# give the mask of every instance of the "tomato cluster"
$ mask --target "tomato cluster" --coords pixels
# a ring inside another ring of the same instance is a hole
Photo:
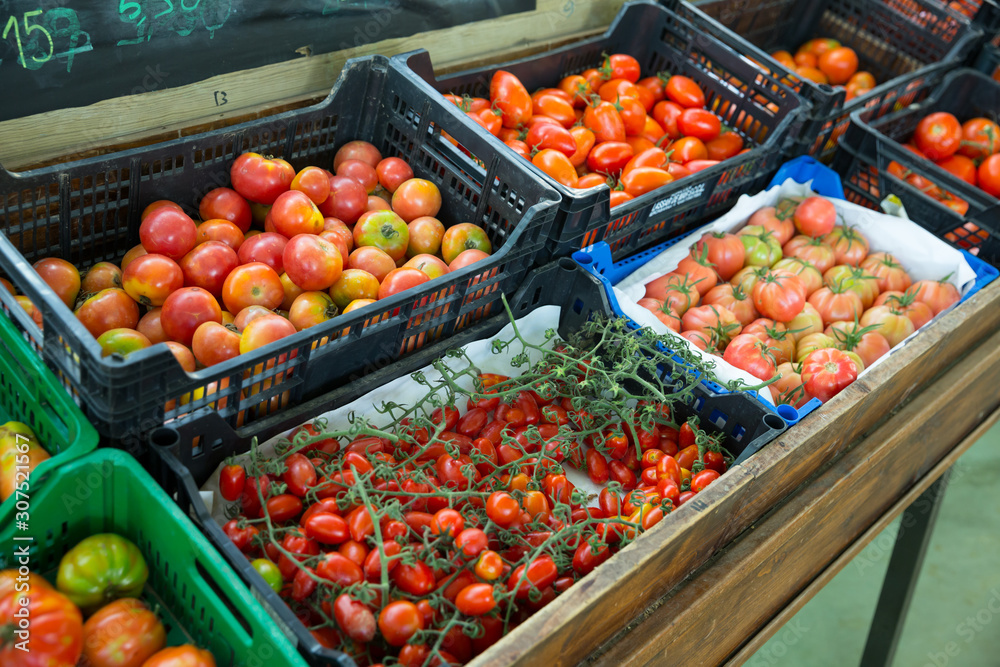
[[[248,152],[235,159],[230,171],[233,188],[212,189],[199,203],[200,223],[189,217],[177,203],[163,200],[152,203],[142,213],[139,234],[141,244],[126,252],[119,266],[105,261],[95,265],[82,277],[75,266],[60,258],[43,258],[33,267],[99,342],[104,355],[128,354],[161,342],[168,345],[186,372],[218,363],[480,261],[493,251],[485,230],[469,222],[446,228],[436,217],[443,202],[436,184],[416,177],[407,163],[398,157],[383,157],[374,145],[356,140],[338,149],[333,161],[334,173],[311,165],[296,173],[288,162]],[[42,327],[40,313],[27,297],[16,297]]]
[[[744,151],[744,139],[739,133],[723,125],[719,115],[706,108],[706,96],[697,83],[688,77],[663,72],[641,79],[640,64],[626,53],[606,56],[600,68],[590,68],[577,75],[566,76],[553,87],[529,93],[519,79],[510,72],[499,70],[492,75],[489,99],[445,95],[490,133],[502,139],[510,148],[564,186],[583,189],[609,183],[612,207],[719,163]]]
[[[801,45],[794,55],[783,49],[770,54],[773,58],[790,70],[804,78],[820,84],[828,84],[845,87],[846,93],[845,102],[871,91],[877,85],[874,76],[866,71],[858,71],[859,61],[856,52],[849,47],[843,46],[838,40],[830,38],[815,38]]]
[[[694,419],[679,425],[672,422],[671,402],[660,391],[632,395],[617,382],[635,376],[636,365],[614,381],[620,392],[612,399],[604,398],[604,370],[635,352],[608,359],[559,342],[533,370],[516,377],[480,373],[472,363],[436,388],[449,387],[464,373],[475,379],[472,393],[385,409],[394,415],[392,424],[377,430],[355,420],[353,428],[331,432],[323,422],[305,424],[277,446],[272,459],[255,452],[247,465],[229,461],[220,472],[220,494],[236,503],[223,530],[322,644],[349,652],[360,664],[377,663],[393,655],[400,665],[463,664],[500,639],[503,634],[577,582],[625,544],[717,479],[733,460],[719,445],[720,438],[701,431]],[[569,469],[584,471],[601,492],[589,498],[566,477]],[[626,327],[608,330],[602,346],[619,349]]]
[[[974,118],[962,123],[952,114],[945,112],[938,112],[922,117],[909,141],[902,146],[920,157],[931,161],[960,179],[979,188],[991,196],[1000,197],[1000,125],[987,118]],[[888,166],[889,173],[904,181],[963,216],[968,212],[968,202],[952,193],[941,188],[926,178],[893,161]]]
[[[762,380],[774,380],[768,387],[776,402],[800,406],[813,397],[826,401],[851,383],[861,371],[961,297],[955,287],[945,280],[913,282],[898,260],[888,252],[870,253],[868,240],[854,227],[837,224],[838,213],[830,200],[815,197],[781,199],[776,206],[757,210],[738,233],[705,233],[674,271],[646,283],[645,297],[638,301],[665,325],[702,350],[707,351]]]
[[[11,569],[0,572],[0,663],[7,667],[74,667],[79,664],[91,667],[216,667],[212,654],[191,645],[167,647],[167,632],[157,613],[138,598],[148,577],[147,565],[137,547],[127,539],[114,534],[98,534],[85,539],[64,555],[60,562],[55,589],[44,577]],[[31,631],[18,635],[25,627],[18,622],[27,608]],[[27,652],[17,645],[22,643],[28,646]]]

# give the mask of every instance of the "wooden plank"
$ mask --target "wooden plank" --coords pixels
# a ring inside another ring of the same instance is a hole
[[[537,664],[554,665],[576,664],[618,631],[622,625],[608,619],[634,618],[755,521],[921,387],[1000,327],[1000,284],[994,283],[929,327],[881,365],[738,468],[731,471],[667,521],[661,523],[548,606],[544,614],[536,614],[473,662],[476,667]]]
[[[86,107],[59,110],[0,123],[0,165],[16,170],[72,153],[87,153],[108,145],[135,142],[149,136],[170,136],[192,125],[202,125],[253,114],[269,108],[327,95],[346,59],[375,54],[392,55],[426,47],[438,69],[462,69],[469,63],[478,65],[551,49],[554,45],[604,31],[625,0],[594,0],[587,3],[563,0],[537,0],[537,10],[462,26],[365,44],[347,50],[305,57],[276,64],[213,77],[190,85],[170,87],[169,67],[155,79],[136,82],[150,92],[100,102]]]
[[[971,433],[978,437],[983,419],[1000,407],[1000,394],[994,389],[1000,381],[1000,333],[995,334],[797,493],[681,587],[658,605],[657,610],[593,661],[596,666],[627,666],[682,664],[687,648],[697,644],[700,664],[721,664],[750,636],[769,621],[813,579],[822,575],[828,565],[860,538],[867,529],[892,510],[894,504],[914,486],[928,485],[958,458],[945,458]]]
[[[810,600],[824,587],[874,539],[880,535],[891,523],[946,471],[954,465],[963,454],[1000,420],[1000,409],[993,412],[940,461],[929,473],[922,478],[884,514],[805,588],[747,643],[726,662],[727,667],[736,667],[745,663],[775,634],[783,628],[806,603]],[[715,566],[724,566],[726,560],[723,556]]]

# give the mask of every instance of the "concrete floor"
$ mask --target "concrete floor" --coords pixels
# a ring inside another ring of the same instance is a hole
[[[893,665],[897,667],[993,667],[1000,665],[1000,478],[1000,424],[967,451],[954,468],[927,553]],[[859,664],[899,523],[899,518],[874,540],[747,663],[749,667],[845,667]]]

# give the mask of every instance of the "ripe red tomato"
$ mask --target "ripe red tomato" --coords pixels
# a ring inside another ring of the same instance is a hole
[[[65,260],[53,257],[40,260],[32,266],[43,280],[69,308],[73,307],[81,288],[81,278],[76,266]]]
[[[336,175],[352,178],[361,184],[365,189],[368,194],[373,193],[379,184],[378,176],[374,167],[361,160],[352,159],[341,162],[335,169]]]
[[[349,225],[353,225],[368,208],[368,193],[362,185],[351,177],[335,175],[330,177],[330,195],[318,208],[323,217],[336,218]]]
[[[374,168],[382,160],[382,156],[380,152],[375,146],[368,142],[359,140],[355,140],[343,145],[337,152],[334,157],[333,166],[335,170],[339,167],[342,162],[353,159],[360,160],[368,164]]]
[[[145,306],[161,306],[165,300],[171,293],[184,286],[184,275],[181,267],[174,261],[162,255],[156,254],[148,254],[138,258],[129,264],[122,277],[123,281],[122,287],[129,296],[137,302]]]
[[[756,336],[749,334],[740,334],[731,340],[725,350],[723,358],[729,363],[736,367],[741,369],[762,380],[769,380],[775,375],[776,363],[766,344]]]
[[[278,315],[273,314],[254,319],[244,328],[240,340],[240,353],[244,354],[251,351],[296,333],[295,326],[288,320]]]
[[[269,215],[276,232],[287,238],[300,234],[318,234],[324,230],[324,218],[316,204],[305,193],[295,190],[291,190],[281,194],[274,202]]]
[[[681,162],[686,164],[706,160],[707,156],[707,149],[704,143],[696,137],[683,137],[670,144],[669,151],[671,154],[671,160]],[[694,170],[688,168],[689,173],[694,173]]]
[[[373,613],[367,606],[351,598],[346,594],[341,594],[333,603],[333,615],[339,627],[352,639],[359,642],[368,642],[374,638],[376,629],[376,621]]]
[[[297,173],[290,184],[292,190],[300,191],[307,195],[315,204],[319,204],[325,201],[329,197],[330,189],[329,173],[326,170],[311,166],[303,169]]]
[[[916,147],[929,159],[933,161],[941,160],[954,154],[961,147],[963,135],[962,126],[952,114],[945,112],[936,112],[924,117],[918,124],[913,136]]]
[[[541,554],[526,565],[519,565],[512,573],[508,581],[508,590],[512,592],[516,591],[515,598],[520,599],[527,599],[532,589],[539,590],[544,589],[553,584],[558,574],[557,566],[548,554]]]
[[[143,663],[142,667],[217,667],[213,655],[208,651],[189,645],[184,645],[165,648],[160,651]]]
[[[963,155],[955,154],[937,162],[938,166],[954,175],[958,178],[972,185],[977,185],[977,164],[971,159]]]
[[[385,606],[379,615],[378,626],[386,642],[392,646],[402,646],[416,633],[424,628],[423,617],[416,605],[408,601],[394,601]]]
[[[602,68],[611,79],[625,79],[635,84],[639,80],[640,72],[640,66],[637,60],[633,57],[626,54],[616,53],[605,57]]]
[[[244,241],[244,234],[237,225],[226,220],[218,219],[209,219],[197,226],[197,243],[201,244],[207,241],[219,241],[225,243],[231,247],[234,251],[238,251]]]
[[[211,190],[203,197],[199,205],[199,216],[203,221],[218,220],[225,220],[233,224],[243,233],[247,232],[250,228],[252,220],[250,205],[241,195],[234,190],[222,187]]]
[[[712,112],[699,108],[686,108],[678,118],[678,128],[683,135],[696,137],[704,142],[716,139],[721,133],[721,120]]]
[[[200,324],[192,337],[191,349],[194,356],[203,366],[209,366],[224,362],[238,355],[240,351],[240,335],[220,323],[211,321]]]
[[[197,287],[185,287],[174,292],[164,301],[161,311],[161,325],[165,333],[173,340],[190,347],[195,330],[204,322],[212,322],[221,323],[221,308],[213,295],[204,289]]]
[[[786,273],[769,272],[762,277],[753,288],[753,303],[761,315],[779,322],[787,323],[800,313],[806,300],[806,290],[804,285],[798,277],[790,272]]]
[[[490,612],[496,607],[496,602],[494,598],[492,585],[483,583],[476,583],[465,587],[459,592],[455,602],[456,606],[461,613],[471,616],[481,616]]]
[[[838,47],[826,51],[818,55],[817,67],[825,74],[832,85],[845,85],[857,71],[859,62],[856,52],[848,47]]]
[[[160,254],[177,261],[193,248],[197,242],[197,228],[193,220],[185,214],[167,207],[162,207],[152,212],[141,223],[139,232],[142,245],[147,252]]]
[[[283,252],[283,265],[286,273],[293,283],[305,291],[324,290],[330,288],[341,275],[343,264],[340,253],[334,245],[318,236],[310,234],[299,234],[288,241]]]
[[[182,271],[185,285],[190,286],[201,287],[215,296],[220,298],[225,280],[231,271],[241,264],[236,251],[221,241],[207,241],[196,246],[180,260],[179,267]],[[133,265],[147,258],[143,257],[136,261]]]
[[[382,250],[373,246],[357,247],[349,256],[347,266],[350,268],[363,270],[372,275],[380,282],[396,267],[394,260]]]
[[[709,140],[705,143],[707,155],[707,159],[721,161],[726,160],[740,153],[744,148],[744,140],[739,134],[733,131],[724,131],[718,136]]]
[[[279,275],[269,266],[258,261],[239,266],[230,272],[223,285],[222,298],[227,311],[238,314],[245,308],[253,305],[259,305],[271,310],[278,308],[284,299],[284,291]]]
[[[28,591],[16,591],[13,585],[5,586],[0,596],[0,626],[12,634],[19,625],[19,618],[30,617],[30,634],[27,640],[28,651],[16,647],[16,641],[6,640],[0,645],[0,659],[5,667],[37,667],[41,665],[56,667],[73,667],[81,655],[83,624],[80,610],[67,598],[38,579],[33,579]]]
[[[626,134],[624,123],[618,109],[611,103],[602,101],[594,105],[588,105],[584,111],[583,120],[584,126],[593,132],[598,144],[607,141],[625,142]]]
[[[665,86],[665,93],[668,99],[685,108],[703,108],[706,102],[704,93],[695,81],[687,77],[679,75],[675,75],[670,77]]]
[[[516,76],[504,70],[497,70],[492,77],[490,85],[490,99],[495,107],[501,112],[503,128],[516,128],[524,123],[532,117],[533,102],[524,86]],[[428,214],[433,215],[437,212]]]
[[[694,475],[692,478],[690,487],[692,492],[699,493],[712,482],[719,478],[720,474],[719,472],[713,469],[706,469]],[[706,451],[706,458],[708,454]]]
[[[960,155],[976,160],[985,158],[1000,151],[1000,125],[987,118],[973,118],[962,124],[962,143],[957,152]]]
[[[995,154],[988,157],[979,165],[977,173],[977,179],[979,187],[989,194],[995,197],[1000,197],[1000,154]]]
[[[95,338],[109,330],[119,328],[135,329],[139,320],[139,312],[137,303],[122,289],[108,288],[85,300],[75,311],[75,315]]]
[[[539,150],[552,149],[558,151],[571,158],[577,151],[577,144],[572,134],[565,128],[557,124],[540,123],[532,126],[525,137],[524,141],[530,149]]]
[[[533,164],[557,182],[568,187],[577,187],[578,178],[576,169],[564,153],[551,149],[538,151],[532,159]]]
[[[818,196],[813,196],[802,201],[796,208],[794,214],[794,220],[796,228],[801,234],[814,238],[824,236],[832,232],[837,220],[837,212],[835,207],[830,201]]]
[[[829,400],[853,382],[857,377],[858,371],[854,363],[846,353],[840,350],[830,348],[817,350],[809,354],[802,363],[801,378],[808,394],[825,402]]]
[[[237,254],[240,264],[247,264],[257,262],[264,263],[278,273],[283,272],[283,255],[288,239],[282,235],[274,232],[265,232],[247,238],[241,246]]]
[[[115,601],[103,607],[87,620],[83,627],[83,660],[88,664],[103,667],[138,667],[166,645],[166,631],[159,619],[142,601],[130,597]]]
[[[393,194],[391,203],[393,211],[407,223],[424,216],[435,217],[440,210],[442,203],[441,193],[437,185],[427,180],[418,178],[412,178],[400,184]]]
[[[412,168],[403,160],[397,157],[389,157],[380,161],[376,167],[376,171],[379,182],[389,193],[394,193],[397,188],[404,182],[415,177]]]
[[[229,463],[220,472],[220,493],[224,499],[230,502],[234,502],[242,495],[246,481],[246,471],[243,466],[235,463]]]
[[[699,253],[705,252],[708,260],[714,267],[720,278],[725,281],[729,280],[744,266],[745,248],[738,236],[728,233],[705,233],[697,243],[696,250]]]
[[[233,189],[242,196],[251,201],[266,205],[273,204],[278,197],[289,189],[295,176],[295,171],[287,161],[279,158],[270,159],[253,152],[240,155],[234,162],[230,170],[230,175]]]

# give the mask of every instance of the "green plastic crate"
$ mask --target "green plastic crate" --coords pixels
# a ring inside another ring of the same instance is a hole
[[[63,555],[87,536],[106,532],[117,533],[133,541],[143,553],[151,573],[142,597],[158,612],[168,632],[168,645],[190,643],[211,650],[219,667],[306,667],[303,659],[203,535],[131,456],[119,450],[101,449],[52,470],[45,486],[31,491],[28,530],[16,530],[13,507],[0,511],[0,543],[11,546],[0,551],[0,569],[16,567],[13,554],[15,545],[30,543],[31,569],[52,580]],[[14,541],[29,535],[31,542]]]
[[[51,471],[96,449],[98,442],[98,434],[56,378],[39,359],[7,316],[0,311],[0,426],[9,421],[23,422],[31,427],[43,447],[52,456],[33,470],[29,478],[30,488],[38,489]],[[0,507],[0,516],[6,516],[16,503],[16,497],[10,497]]]

